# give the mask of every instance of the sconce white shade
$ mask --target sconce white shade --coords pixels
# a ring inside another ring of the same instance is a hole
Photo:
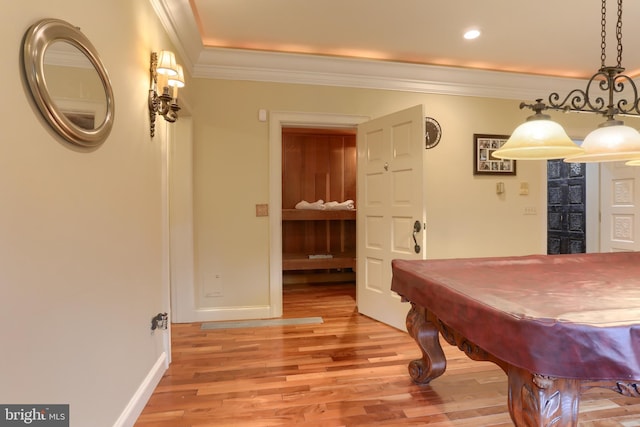
[[[162,74],[170,76],[174,76],[178,74],[176,61],[174,53],[170,51],[160,51],[158,54],[158,62],[156,70],[158,74]]]
[[[168,78],[168,85],[173,87],[180,88],[184,87],[185,85],[183,68],[181,65],[177,65],[177,74]]]
[[[632,160],[640,157],[640,134],[636,129],[623,125],[622,122],[617,121],[615,122],[606,122],[598,128],[587,135],[583,142],[582,146],[584,153],[579,155],[567,157],[564,161],[573,163],[578,162],[582,163]]]
[[[502,159],[525,160],[536,160],[557,159],[582,153],[582,149],[570,139],[564,130],[559,124],[548,119],[547,115],[537,114],[527,119],[527,121],[516,128],[505,144],[499,149],[492,153],[493,156]]]

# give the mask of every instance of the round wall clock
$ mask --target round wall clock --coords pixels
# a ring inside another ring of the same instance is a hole
[[[441,125],[435,119],[430,117],[425,117],[425,148],[428,149],[434,148],[440,141],[442,133]]]

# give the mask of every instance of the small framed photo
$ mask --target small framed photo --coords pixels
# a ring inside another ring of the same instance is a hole
[[[500,159],[493,156],[493,153],[503,145],[508,139],[510,135],[474,134],[474,175],[516,175],[516,160],[512,160]]]

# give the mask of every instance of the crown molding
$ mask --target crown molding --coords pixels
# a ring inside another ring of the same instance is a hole
[[[547,96],[550,87],[556,92],[570,91],[577,86],[582,87],[586,84],[586,80],[567,78],[551,77],[471,69],[346,58],[218,48],[204,48],[192,71],[192,77],[205,78],[335,86],[456,95],[531,100]]]
[[[414,92],[524,100],[533,100],[547,97],[550,91],[568,93],[576,87],[584,87],[587,81],[582,79],[565,78],[471,69],[349,58],[208,47],[204,47],[188,0],[149,0],[184,63],[185,69],[195,78],[204,78],[334,86]]]
[[[189,4],[189,0],[149,0],[155,12],[176,50],[181,60],[184,69],[190,72],[193,68],[204,47],[202,43],[197,24],[194,17]]]

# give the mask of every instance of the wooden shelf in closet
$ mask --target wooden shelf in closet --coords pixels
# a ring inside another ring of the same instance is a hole
[[[299,209],[282,209],[282,221],[293,221],[300,220],[298,221],[321,220],[356,220],[356,210],[321,210]]]
[[[331,257],[309,258],[310,254],[290,253],[283,253],[283,270],[287,271],[296,270],[350,269],[355,269],[356,265],[356,259],[355,252],[341,252],[339,253],[330,253]],[[356,220],[356,210],[316,210],[294,209],[282,209],[282,221],[333,221]]]
[[[319,258],[311,259],[308,255],[300,254],[288,254],[284,253],[282,262],[283,264],[283,270],[287,271],[296,270],[313,270],[336,269],[344,269],[348,268],[355,269],[356,261],[355,253],[349,253],[333,254],[333,258]]]

